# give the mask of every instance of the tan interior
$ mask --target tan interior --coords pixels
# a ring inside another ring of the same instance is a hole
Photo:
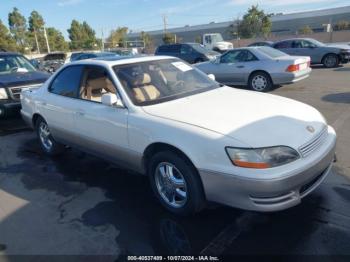
[[[159,91],[155,86],[151,84],[151,78],[149,74],[144,73],[143,76],[142,81],[137,81],[135,84],[136,87],[134,88],[133,89],[134,94],[137,101],[142,102],[156,99],[160,96],[160,92]]]
[[[107,93],[111,93],[115,94],[116,90],[112,82],[106,77],[102,77],[94,79],[89,79],[86,81],[86,85],[84,89],[82,91],[81,97],[84,99],[93,101],[102,103],[101,102],[102,98],[102,95]]]

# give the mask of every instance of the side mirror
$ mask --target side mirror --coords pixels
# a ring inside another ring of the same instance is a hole
[[[102,104],[106,105],[107,106],[114,106],[114,105],[118,107],[124,107],[122,100],[115,94],[111,93],[107,93],[102,95]]]
[[[219,64],[220,62],[220,58],[222,57],[219,56],[217,57],[212,61],[216,64]]]
[[[213,74],[208,74],[208,76],[210,79],[215,81],[215,75]]]

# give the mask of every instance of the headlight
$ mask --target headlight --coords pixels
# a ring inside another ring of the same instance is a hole
[[[285,146],[275,146],[277,147],[258,148],[254,149],[244,148],[238,148],[226,147],[226,151],[232,163],[236,166],[247,168],[263,169],[275,167],[283,165],[292,162],[296,160],[300,157],[297,151],[289,147]]]
[[[0,99],[8,99],[8,96],[6,91],[5,88],[0,88]]]

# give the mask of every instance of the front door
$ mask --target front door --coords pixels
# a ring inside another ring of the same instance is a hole
[[[124,107],[110,106],[102,104],[101,100],[104,93],[113,93],[117,94],[117,90],[107,69],[101,66],[89,66],[84,69],[82,85],[80,90],[78,102],[76,103],[75,128],[81,138],[77,141],[81,147],[87,148],[89,151],[108,158],[112,160],[123,161],[128,158],[129,147],[128,138],[128,126],[127,122],[128,116],[128,109]]]

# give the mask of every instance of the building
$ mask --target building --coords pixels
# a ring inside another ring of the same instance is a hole
[[[275,15],[271,17],[272,25],[272,34],[277,35],[289,35],[294,34],[301,28],[307,25],[311,27],[316,32],[321,32],[325,30],[325,24],[334,24],[342,20],[350,21],[350,6],[342,7],[296,13]],[[174,28],[168,29],[167,32],[175,34],[179,42],[194,42],[199,37],[205,33],[221,33],[225,40],[230,40],[235,38],[233,34],[235,27],[232,27],[233,21],[229,21],[225,22],[215,23],[214,22],[207,24]],[[155,45],[162,44],[163,30],[156,30],[154,31],[148,31],[152,38]],[[127,37],[131,40],[138,40],[141,33],[130,33]]]

